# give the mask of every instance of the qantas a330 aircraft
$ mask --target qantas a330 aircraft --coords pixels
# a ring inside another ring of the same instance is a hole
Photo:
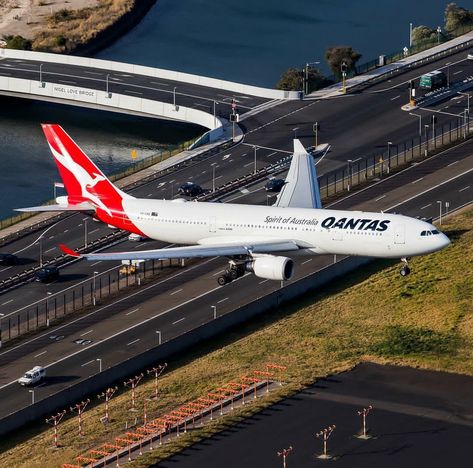
[[[158,240],[187,246],[142,251],[80,254],[61,244],[61,248],[66,254],[91,260],[119,260],[129,262],[152,259],[189,258],[223,256],[229,258],[229,267],[217,281],[222,285],[232,281],[249,271],[259,277],[274,280],[288,280],[293,276],[294,262],[289,256],[327,254],[352,255],[401,259],[404,264],[401,270],[401,276],[409,275],[408,258],[440,250],[450,244],[449,239],[434,226],[424,221],[400,215],[382,213],[322,209],[315,167],[313,159],[305,150],[299,140],[294,140],[294,153],[285,184],[273,206],[256,206],[225,203],[188,202],[184,200],[161,200],[137,199],[115,187],[59,125],[45,124],[42,127],[68,194],[56,199],[57,205],[18,209],[21,211],[82,211],[105,223],[127,231]]]

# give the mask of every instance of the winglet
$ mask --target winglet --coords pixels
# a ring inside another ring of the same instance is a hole
[[[59,247],[64,254],[77,258],[81,257],[81,255],[79,253],[63,244],[59,244]]]

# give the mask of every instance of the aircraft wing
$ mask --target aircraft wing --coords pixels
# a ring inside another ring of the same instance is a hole
[[[315,165],[312,157],[305,149],[298,139],[294,139],[294,152],[289,170],[286,178],[286,182],[278,196],[274,206],[300,208],[322,208],[319,187]]]
[[[294,240],[278,240],[257,240],[253,242],[238,242],[202,245],[167,248],[151,250],[102,253],[81,254],[73,250],[62,244],[60,246],[61,250],[66,254],[75,257],[80,257],[89,260],[139,260],[183,258],[198,258],[220,256],[230,256],[256,254],[262,254],[298,250],[299,248]]]

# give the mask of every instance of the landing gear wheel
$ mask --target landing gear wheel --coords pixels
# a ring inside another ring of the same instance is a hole
[[[406,265],[402,267],[400,271],[401,276],[405,277],[405,276],[409,275],[410,271],[410,268]]]
[[[236,280],[239,276],[238,271],[236,269],[232,269],[226,274],[229,276],[231,282],[232,281]]]
[[[217,279],[219,285],[223,286],[229,282],[227,276],[225,275],[221,276]]]

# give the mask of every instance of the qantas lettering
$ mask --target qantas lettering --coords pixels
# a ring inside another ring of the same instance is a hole
[[[382,232],[387,230],[390,220],[377,220],[367,219],[345,218],[341,218],[338,220],[334,217],[328,217],[322,221],[321,226],[325,228],[353,229],[362,230],[366,230],[377,231]]]

